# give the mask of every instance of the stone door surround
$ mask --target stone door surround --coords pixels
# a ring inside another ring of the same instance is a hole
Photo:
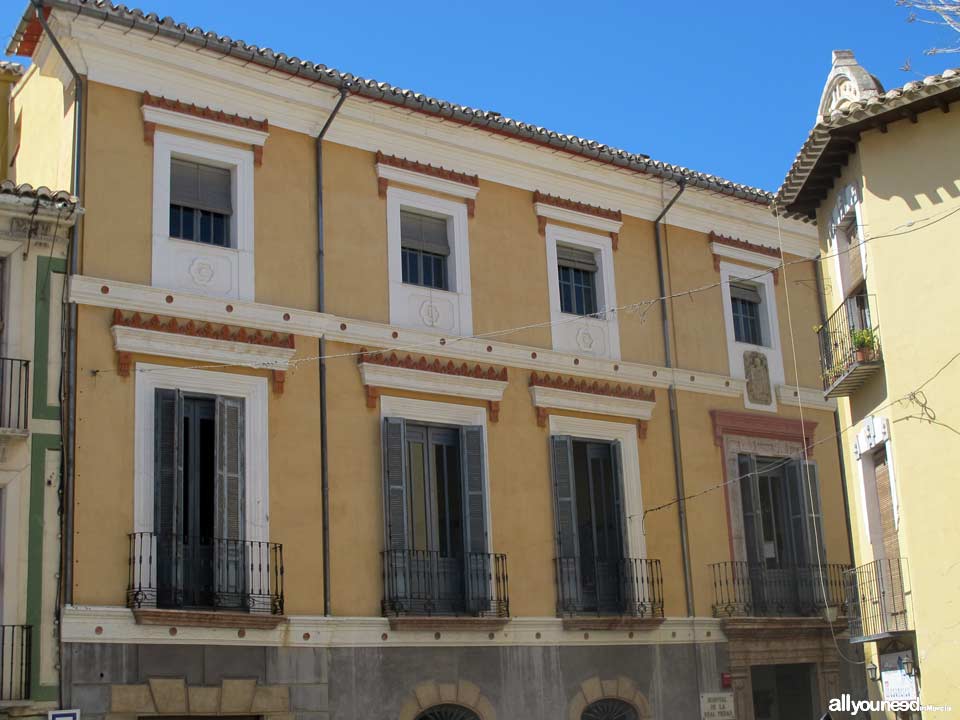
[[[112,685],[110,693],[110,713],[106,716],[108,720],[133,720],[138,717],[156,715],[206,715],[210,716],[239,715],[259,715],[268,720],[293,720],[294,715],[290,712],[289,687],[285,685],[261,685],[254,679],[223,679],[220,686],[191,686],[182,678],[150,678],[146,684]]]

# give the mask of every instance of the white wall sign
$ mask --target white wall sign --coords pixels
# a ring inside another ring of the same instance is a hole
[[[912,651],[903,651],[901,652],[885,654],[880,656],[880,666],[883,694],[884,699],[888,701],[911,701],[917,699],[917,690],[915,678],[907,674],[904,668],[904,661],[913,661]]]
[[[81,713],[79,709],[71,709],[69,710],[52,710],[48,711],[48,720],[80,720]]]
[[[712,692],[710,693],[701,693],[700,697],[701,713],[702,720],[735,720],[734,701],[734,694],[731,692]]]

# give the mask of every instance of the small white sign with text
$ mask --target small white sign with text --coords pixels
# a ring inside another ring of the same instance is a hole
[[[702,720],[735,720],[734,701],[734,696],[732,692],[710,692],[700,694],[701,716]]]

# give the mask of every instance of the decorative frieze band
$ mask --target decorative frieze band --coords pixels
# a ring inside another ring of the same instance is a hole
[[[782,257],[780,251],[776,249],[726,236],[720,235],[711,231],[708,235],[707,240],[713,255],[714,267],[716,271],[720,272],[720,263],[727,259],[741,262],[745,262],[772,270],[774,282],[778,284],[779,268],[782,264]]]
[[[713,425],[715,446],[722,448],[724,435],[735,435],[764,438],[794,442],[812,448],[817,421],[808,420],[803,421],[757,413],[720,410],[710,410]]]
[[[622,224],[622,211],[612,210],[535,191],[533,200],[538,220],[538,228],[541,235],[545,233],[548,219],[556,220],[586,227],[609,234],[614,251],[618,248],[619,234]]]
[[[475,200],[479,190],[479,176],[465,173],[390,155],[378,151],[375,156],[378,181],[378,193],[381,198],[385,198],[390,181],[435,191],[463,199],[467,206],[468,217],[475,217]]]
[[[199,133],[251,145],[256,166],[261,166],[263,158],[263,147],[269,134],[269,123],[267,119],[259,120],[172,99],[154,96],[144,91],[142,98],[142,112],[144,119],[144,141],[152,145],[157,126],[161,125]]]
[[[629,418],[637,422],[638,438],[645,439],[647,432],[647,422],[651,417],[655,402],[655,390],[647,388],[561,376],[542,375],[534,372],[530,375],[529,386],[532,402],[536,409],[538,426],[545,427],[551,410],[565,410]]]
[[[395,353],[368,352],[364,348],[358,358],[358,364],[365,389],[367,406],[371,408],[377,408],[377,401],[384,389],[393,389],[483,400],[487,403],[488,415],[491,422],[499,421],[500,403],[508,381],[508,373],[505,367],[458,364],[448,359],[407,356],[400,357]]]
[[[259,330],[183,320],[177,318],[152,315],[145,319],[140,313],[126,314],[115,308],[111,330],[118,362],[118,376],[129,377],[133,353],[180,358],[272,370],[274,393],[283,394],[286,371],[295,352],[295,339],[293,334],[265,333]]]

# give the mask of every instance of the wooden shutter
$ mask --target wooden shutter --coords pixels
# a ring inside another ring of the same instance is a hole
[[[387,544],[388,550],[408,550],[408,541],[406,444],[404,422],[403,418],[385,418],[383,428],[383,475],[385,500],[384,504]]]
[[[162,605],[175,605],[179,603],[183,583],[182,552],[183,512],[183,460],[182,443],[183,409],[182,393],[178,390],[157,388],[155,392],[154,459],[154,530],[157,554],[157,602]]]
[[[463,494],[465,567],[468,608],[472,613],[481,613],[490,610],[491,579],[491,566],[488,554],[484,468],[484,446],[483,429],[479,426],[468,426],[460,428],[461,460],[464,490]]]
[[[215,495],[216,499],[215,538],[214,542],[216,590],[218,594],[218,605],[237,607],[244,605],[245,569],[246,548],[244,543],[245,517],[245,433],[244,402],[242,398],[217,397],[215,421],[216,429],[216,466]]]
[[[900,557],[899,541],[894,514],[893,503],[893,494],[890,479],[888,461],[885,450],[880,450],[874,456],[875,479],[884,552],[884,556],[891,561]]]
[[[823,565],[827,563],[822,522],[820,487],[817,464],[810,460],[805,465],[806,472],[804,476],[804,502],[806,522],[805,527],[807,539],[807,550],[810,563],[817,563],[819,557],[819,564]]]
[[[761,567],[765,566],[764,557],[762,523],[759,488],[759,477],[757,472],[756,459],[753,455],[740,454],[738,458],[738,466],[746,555],[747,562],[751,565]]]
[[[572,609],[579,606],[580,596],[579,569],[579,552],[577,532],[575,485],[573,466],[573,445],[571,436],[551,436],[551,467],[554,487],[555,517],[557,538],[556,542],[558,561],[558,587],[563,603],[572,607],[560,609]]]
[[[461,427],[460,435],[464,484],[464,509],[465,551],[469,553],[487,553],[487,540],[485,490],[483,459],[483,429],[479,426]]]
[[[557,253],[558,265],[571,268],[583,270],[587,272],[597,272],[598,268],[596,257],[592,250],[585,248],[580,248],[564,245],[557,245]]]
[[[620,582],[620,598],[621,606],[627,610],[628,614],[634,612],[638,601],[643,600],[641,588],[644,576],[637,574],[638,567],[634,563],[640,563],[640,569],[642,573],[642,561],[630,558],[629,553],[629,519],[626,514],[624,498],[623,447],[619,440],[614,440],[610,447],[613,478],[614,509],[621,543],[619,557],[622,561],[618,575]]]

